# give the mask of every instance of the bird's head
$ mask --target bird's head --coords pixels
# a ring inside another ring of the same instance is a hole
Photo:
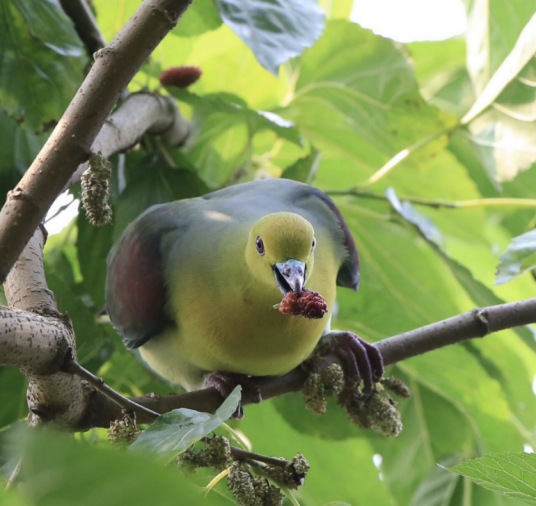
[[[285,295],[291,291],[301,293],[308,277],[312,274],[316,241],[312,225],[304,218],[294,213],[286,212],[280,212],[267,215],[256,222],[251,229],[247,244],[246,257],[249,268],[256,278],[266,284],[277,287]]]

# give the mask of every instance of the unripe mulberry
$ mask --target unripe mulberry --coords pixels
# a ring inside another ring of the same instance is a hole
[[[310,319],[317,319],[322,318],[327,311],[327,305],[323,297],[318,293],[312,290],[304,289],[300,297],[296,292],[292,291],[286,294],[279,306],[279,310],[281,313],[296,316],[303,316]]]
[[[197,81],[200,77],[202,73],[201,68],[194,66],[183,66],[179,67],[172,67],[165,70],[159,76],[160,81],[163,86],[173,86],[181,88],[186,88]]]

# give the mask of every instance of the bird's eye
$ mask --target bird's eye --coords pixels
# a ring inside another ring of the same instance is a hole
[[[315,250],[316,246],[316,239],[314,236],[313,238],[311,252]]]
[[[256,240],[256,247],[257,251],[260,255],[264,255],[265,254],[265,250],[264,243],[261,237],[257,235]]]

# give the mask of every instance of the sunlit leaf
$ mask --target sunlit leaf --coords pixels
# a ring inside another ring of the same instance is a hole
[[[492,453],[480,458],[467,461],[448,469],[452,472],[470,477],[474,482],[483,487],[505,496],[517,499],[529,504],[536,504],[536,454],[507,452],[503,453]]]
[[[281,64],[294,57],[300,55],[305,48],[312,46],[322,32],[324,25],[324,14],[315,0],[217,0],[222,19],[253,51],[258,61],[268,70],[276,75]]]
[[[237,386],[213,415],[184,408],[176,409],[160,416],[150,427],[145,430],[129,448],[135,451],[149,451],[161,456],[180,452],[205,435],[213,431],[232,416],[239,404],[241,397],[241,387]]]

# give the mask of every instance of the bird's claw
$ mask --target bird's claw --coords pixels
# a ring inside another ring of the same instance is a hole
[[[383,359],[378,349],[374,345],[367,342],[351,332],[342,331],[340,332],[335,332],[330,335],[333,345],[332,352],[340,358],[345,374],[345,389],[355,389],[363,380],[363,394],[370,394],[374,389],[374,384],[380,380],[384,372]]]
[[[251,393],[251,401],[254,403],[258,403],[262,401],[261,393],[259,385],[256,383],[254,378],[246,375],[234,373],[217,372],[209,375],[205,380],[205,387],[214,387],[225,400],[230,395],[235,388],[240,385]],[[232,416],[233,419],[242,419],[244,415],[242,404],[240,401],[235,412]]]

